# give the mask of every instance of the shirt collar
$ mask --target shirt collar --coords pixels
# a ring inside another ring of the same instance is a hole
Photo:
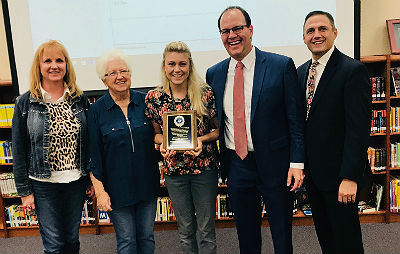
[[[104,98],[107,111],[108,110],[109,110],[115,105],[117,105],[110,95],[109,91],[107,91]],[[139,104],[140,99],[137,94],[132,90],[134,89],[130,89],[129,93],[130,95],[130,103],[132,103],[132,102],[137,105]]]
[[[334,50],[335,46],[332,46],[331,49],[330,49],[318,60],[317,60],[321,65],[326,66]],[[312,63],[316,61],[313,58],[312,57]]]
[[[251,50],[241,61],[243,64],[245,68],[250,69],[255,62],[256,55],[255,52],[255,48],[253,45]],[[231,68],[235,68],[238,61],[231,57],[230,66]]]
[[[64,85],[64,90],[63,95],[56,101],[55,102],[49,93],[43,89],[42,84],[40,84],[41,94],[44,102],[47,103],[58,103],[64,101],[65,97],[70,94],[70,91],[65,82]]]

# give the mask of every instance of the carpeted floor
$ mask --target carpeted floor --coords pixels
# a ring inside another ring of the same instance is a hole
[[[400,223],[383,224],[362,224],[365,253],[400,253]],[[40,237],[18,237],[14,238],[0,238],[0,253],[23,253],[38,254],[42,253],[42,245]],[[116,247],[115,234],[105,234],[101,235],[81,235],[81,254],[104,253],[116,253]],[[294,253],[321,253],[313,226],[297,226],[293,228],[293,237]],[[179,243],[177,231],[155,231],[156,249],[155,253],[162,254],[181,253]],[[218,253],[227,254],[238,253],[238,246],[235,228],[228,228],[224,229],[217,229],[217,237]],[[269,228],[263,228],[263,253],[273,253],[273,250]]]

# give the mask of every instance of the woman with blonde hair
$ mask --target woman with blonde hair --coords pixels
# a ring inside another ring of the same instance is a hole
[[[23,206],[30,210],[35,210],[38,217],[39,229],[44,247],[44,253],[79,253],[80,246],[79,237],[79,230],[82,209],[85,199],[85,191],[90,181],[87,175],[87,121],[88,101],[76,84],[75,73],[70,59],[64,46],[55,40],[51,40],[40,45],[34,56],[30,79],[30,90],[17,98],[14,113],[12,126],[13,171],[18,194],[21,198]],[[91,196],[95,193],[89,187],[86,192]]]
[[[218,152],[216,141],[219,134],[214,94],[210,87],[200,78],[195,69],[189,48],[185,43],[179,41],[169,43],[164,50],[163,59],[161,66],[162,82],[161,86],[148,92],[146,99],[146,114],[152,121],[155,131],[154,140],[156,144],[161,144],[160,151],[164,159],[162,168],[165,178],[167,187],[177,220],[181,246],[184,253],[216,253],[215,218],[217,186]],[[169,111],[181,111],[183,110],[195,110],[197,114],[197,147],[193,150],[186,151],[182,153],[165,149],[163,142],[163,113]],[[197,230],[199,234],[199,246],[196,237]]]

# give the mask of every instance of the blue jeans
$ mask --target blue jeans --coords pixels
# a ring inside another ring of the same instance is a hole
[[[146,201],[142,201],[134,205],[113,209],[109,214],[111,221],[112,222],[116,233],[117,247],[117,252],[120,254],[128,254],[141,253],[145,254],[150,253],[154,253],[154,248],[155,244],[154,237],[154,223],[156,211],[156,198]]]
[[[39,230],[41,235],[44,248],[44,253],[79,253],[80,246],[79,237],[79,229],[82,213],[83,205],[86,197],[85,192],[87,185],[87,180],[83,177],[80,179],[70,183],[51,183],[32,180],[32,184],[37,216],[39,224]]]
[[[167,187],[177,221],[181,247],[184,253],[216,253],[217,248],[216,243],[215,222],[216,212],[217,178],[217,170],[207,170],[200,174],[196,175],[165,176]],[[199,247],[197,243],[196,233],[197,229],[199,232]]]

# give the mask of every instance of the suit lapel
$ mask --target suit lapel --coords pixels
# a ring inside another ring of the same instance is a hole
[[[312,101],[310,110],[309,114],[309,118],[311,116],[314,109],[318,104],[318,103],[325,91],[327,86],[329,85],[332,75],[336,72],[337,66],[337,62],[339,54],[339,51],[335,48],[328,62],[320,79]]]
[[[223,111],[223,101],[224,95],[227,76],[229,66],[230,58],[229,58],[224,61],[223,61],[219,67],[216,71],[215,79],[216,80],[212,82],[219,85],[213,87],[215,95],[216,98],[220,98],[219,100],[217,99],[216,101],[216,105],[218,112],[222,112],[218,114],[219,126],[222,126],[222,121],[224,113],[222,113]]]
[[[305,97],[306,99],[307,82],[308,75],[311,64],[311,60],[310,59],[307,63],[306,61],[306,67],[303,73],[302,72],[302,76],[301,79],[300,79],[302,83],[301,84],[302,90]]]
[[[266,70],[269,69],[267,58],[264,54],[262,54],[258,48],[255,48],[256,52],[256,56],[254,73],[253,84],[252,94],[251,111],[251,119],[250,123],[252,122],[255,114],[259,99],[261,90],[264,83],[264,78]]]

